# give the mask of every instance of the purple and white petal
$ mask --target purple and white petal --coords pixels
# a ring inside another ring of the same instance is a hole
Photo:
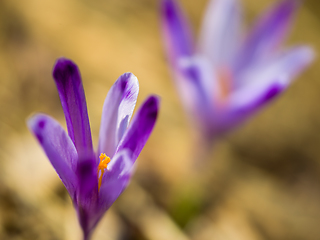
[[[245,42],[243,48],[239,54],[236,59],[235,73],[238,74],[238,73],[254,64],[264,61],[274,53],[278,48],[284,40],[287,35],[289,29],[291,25],[292,18],[298,5],[298,0],[283,0],[260,18]]]
[[[209,118],[208,116],[214,110],[216,106],[215,97],[219,96],[220,90],[217,81],[216,77],[215,70],[211,65],[209,59],[201,55],[181,59],[180,64],[181,71],[184,75],[184,79],[185,81],[180,84],[185,86],[180,87],[188,88],[184,95],[185,100],[183,99],[188,110],[194,118],[198,121],[204,122],[204,120]]]
[[[99,138],[98,154],[103,153],[112,158],[115,152],[117,146],[119,142],[122,138],[131,118],[136,103],[139,90],[139,86],[137,78],[131,73],[126,73],[121,75],[111,88],[105,100],[103,108]]]
[[[131,158],[132,154],[130,151],[125,149],[117,153],[108,165],[107,171],[102,178],[102,182],[99,194],[99,199],[101,207],[105,210],[107,210],[123,191],[127,186],[130,180],[132,173],[134,169],[133,165],[134,163]]]
[[[198,44],[198,49],[199,53],[209,58],[215,67],[226,66],[230,65],[236,51],[242,39],[241,24],[242,20],[241,15],[241,9],[238,0],[211,0],[204,16]]]
[[[239,91],[232,96],[229,100],[228,105],[225,106],[220,113],[213,117],[211,124],[211,128],[208,128],[209,136],[214,137],[219,137],[232,129],[237,126],[249,117],[258,110],[264,105],[269,102],[285,90],[287,86],[283,85],[282,81],[273,81],[268,85],[263,88],[252,89],[250,88]],[[208,134],[205,131],[204,135]],[[255,92],[253,91],[258,90]]]
[[[237,91],[237,92],[233,93],[228,102],[229,108],[225,111],[235,119],[230,119],[238,122],[237,115],[242,116],[250,114],[257,110],[265,104],[284,91],[288,86],[287,82],[280,76],[273,78],[269,81],[262,84],[251,84],[244,88]]]
[[[62,106],[65,116],[69,135],[73,142],[77,150],[79,155],[85,155],[87,156],[92,155],[93,151],[90,127],[86,103],[85,95],[81,79],[80,73],[77,66],[70,60],[63,58],[59,58],[56,63],[53,70],[53,76],[55,80],[60,98]]]
[[[267,62],[262,63],[254,68],[252,68],[244,74],[240,80],[241,84],[240,88],[244,88],[252,86],[255,87],[262,87],[269,84],[270,81],[282,81],[284,85],[289,85],[292,80],[303,70],[311,63],[314,58],[314,53],[312,49],[306,46],[301,46],[295,47],[279,53]]]
[[[155,96],[150,96],[143,104],[135,115],[126,132],[123,138],[120,142],[116,152],[119,152],[125,149],[127,149],[131,154],[130,158],[133,163],[140,153],[142,149],[146,143],[152,131],[156,121],[158,113],[159,107],[159,98]]]
[[[288,87],[293,79],[312,62],[314,55],[313,51],[309,48],[304,46],[294,48],[287,51],[276,58],[271,60],[270,63],[256,69],[248,78],[248,79],[238,91],[234,92],[230,98],[230,103],[231,111],[242,112],[248,112],[256,109],[276,96]]]
[[[49,160],[59,176],[69,193],[74,200],[75,189],[77,188],[77,182],[75,174],[75,170],[77,162],[78,157],[77,152],[73,143],[70,138],[64,130],[59,123],[52,118],[46,115],[42,114],[37,114],[29,119],[27,123],[28,127],[38,140],[49,159]]]
[[[216,70],[211,64],[210,60],[206,56],[200,55],[194,55],[193,57],[185,58],[180,59],[180,65],[181,71],[185,73],[185,77],[191,80],[190,81],[194,82],[194,87],[198,89],[198,91],[202,98],[206,101],[213,101],[213,96],[217,96],[220,92],[219,85],[216,78],[217,77],[215,72]],[[198,74],[191,74],[190,71],[192,69],[197,69]]]
[[[175,66],[179,58],[185,56],[190,56],[193,52],[193,43],[192,36],[189,24],[177,2],[174,0],[163,0],[162,3],[161,15],[162,19],[162,28],[164,36],[164,40],[168,56],[171,63]]]

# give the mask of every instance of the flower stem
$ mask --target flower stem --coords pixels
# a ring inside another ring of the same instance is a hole
[[[83,240],[90,240],[91,238],[91,231],[83,231]]]
[[[90,238],[91,238],[89,234],[84,234],[83,239],[84,240],[90,240]]]

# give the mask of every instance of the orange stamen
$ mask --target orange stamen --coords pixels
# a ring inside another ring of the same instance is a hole
[[[226,101],[231,91],[231,86],[232,78],[231,74],[229,70],[225,68],[221,68],[218,72],[218,79],[219,93],[220,93],[218,97],[219,101],[220,101],[223,103]]]
[[[111,160],[110,159],[106,154],[102,153],[101,153],[100,157],[99,155],[100,162],[98,166],[98,171],[97,169],[98,173],[97,172],[98,180],[98,190],[100,190],[102,179],[103,175],[105,171],[106,168],[107,170],[108,162],[109,164]]]

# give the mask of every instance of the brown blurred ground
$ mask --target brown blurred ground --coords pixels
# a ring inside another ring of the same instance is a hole
[[[195,134],[191,132],[170,78],[163,51],[159,28],[158,1],[152,0],[30,0],[26,1],[10,0],[0,0],[0,214],[0,239],[81,239],[81,235],[71,202],[62,184],[40,148],[26,128],[25,120],[31,113],[39,111],[48,113],[64,124],[64,119],[58,96],[51,75],[51,70],[56,58],[63,56],[73,59],[79,66],[83,79],[94,140],[97,144],[102,105],[109,88],[121,73],[131,71],[138,77],[140,84],[138,107],[146,96],[153,93],[160,95],[162,99],[160,116],[155,131],[138,160],[137,170],[132,183],[107,213],[98,227],[93,239],[137,239],[164,240],[170,239],[221,240],[320,240],[320,84],[319,59],[299,77],[288,91],[245,124],[216,145],[205,168],[194,165]],[[289,44],[309,43],[317,53],[320,46],[320,4],[315,0],[305,1],[297,17]],[[207,0],[189,1],[181,1],[195,29],[198,30]],[[246,21],[250,24],[257,15],[274,1],[244,0]]]

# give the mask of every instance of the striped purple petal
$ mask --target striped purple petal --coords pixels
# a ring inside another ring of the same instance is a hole
[[[159,107],[159,101],[158,97],[154,96],[150,96],[143,104],[135,115],[126,132],[123,138],[120,142],[116,152],[119,152],[126,148],[131,154],[130,159],[134,162],[139,155],[142,149],[146,143],[152,131],[156,121],[158,113]]]
[[[169,57],[170,62],[175,65],[179,57],[186,56],[190,56],[193,52],[193,45],[192,36],[189,24],[178,4],[175,0],[163,0],[162,3],[161,15],[162,19],[162,26],[167,53]]]
[[[199,55],[200,56],[196,56],[188,58],[183,58],[180,64],[181,74],[183,74],[184,81],[181,81],[180,85],[181,85],[180,89],[184,89],[186,91],[182,93],[183,102],[186,103],[186,107],[193,117],[204,120],[204,119],[208,118],[208,114],[213,110],[215,105],[214,98],[218,95],[219,91],[217,84],[215,73],[215,69],[211,66],[211,61],[203,56]]]
[[[292,80],[303,70],[311,63],[314,57],[314,53],[312,49],[308,47],[304,46],[298,46],[279,53],[272,58],[265,62],[249,70],[244,74],[240,80],[242,87],[240,88],[245,88],[250,85],[254,86],[262,87],[272,81],[276,79],[280,79],[284,84],[289,85]]]
[[[78,152],[79,156],[84,155],[88,156],[93,154],[93,151],[91,135],[89,120],[87,110],[85,95],[79,71],[77,66],[70,60],[63,58],[59,58],[56,63],[53,70],[53,76],[55,80],[60,98],[62,106],[65,116],[69,135],[73,142]]]
[[[95,227],[101,218],[128,185],[133,169],[133,163],[129,156],[129,151],[124,150],[119,152],[113,157],[111,161],[108,165],[108,169],[103,176],[100,190],[97,196],[93,195],[87,202],[80,202],[81,205],[76,204],[76,207],[80,223],[85,235],[91,235],[92,231]]]
[[[83,158],[78,161],[76,172],[77,179],[79,187],[78,187],[76,196],[76,200],[74,201],[74,205],[77,211],[80,224],[85,235],[90,235],[92,231],[96,225],[98,220],[98,215],[103,214],[97,206],[98,194],[97,167],[94,159],[88,158]]]
[[[236,60],[237,61],[236,66],[235,72],[237,73],[253,64],[264,60],[268,57],[272,55],[279,46],[284,40],[287,35],[292,19],[294,13],[298,5],[298,1],[294,0],[283,0],[260,18],[256,25],[247,39],[242,50]]]
[[[241,8],[239,4],[238,0],[211,0],[204,16],[198,44],[199,53],[210,58],[213,63],[215,67],[223,65],[226,66],[230,64],[237,49],[239,45],[241,38]]]
[[[130,157],[132,155],[128,150],[123,150],[118,152],[111,161],[108,165],[108,171],[104,174],[99,194],[99,199],[101,208],[105,211],[110,207],[127,186],[131,177],[133,169],[133,163],[134,163]]]
[[[254,89],[246,89],[239,92],[235,94],[231,98],[229,102],[229,107],[223,109],[221,113],[213,118],[211,128],[208,128],[209,136],[214,137],[218,137],[222,135],[231,129],[239,125],[255,112],[260,109],[264,105],[269,102],[285,90],[286,86],[281,83],[281,81],[273,81],[268,85],[263,88],[257,89],[260,91],[254,92]]]
[[[69,193],[73,200],[75,199],[75,191],[77,187],[77,180],[74,172],[75,170],[78,157],[75,147],[69,136],[67,134],[57,121],[46,115],[42,114],[37,114],[29,119],[27,123],[28,127],[38,140],[49,159],[49,160],[59,176]]]
[[[112,158],[114,154],[120,140],[121,140],[131,118],[136,103],[139,90],[139,86],[137,78],[131,73],[125,73],[116,81],[108,93],[103,107],[101,123],[99,138],[98,154],[103,153]]]
[[[233,93],[230,99],[230,103],[231,111],[238,112],[250,112],[257,109],[262,105],[266,103],[276,96],[288,87],[293,79],[313,61],[313,52],[310,48],[302,46],[304,47],[297,47],[289,50],[274,59],[270,60],[270,63],[255,70],[255,71],[250,77],[251,79],[239,90]]]

